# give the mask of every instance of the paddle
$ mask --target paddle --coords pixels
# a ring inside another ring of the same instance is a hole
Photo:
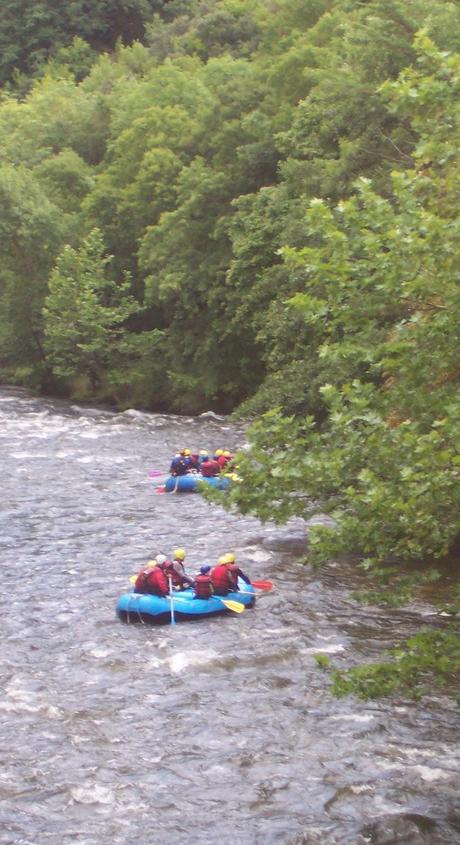
[[[171,613],[171,625],[175,625],[174,604],[174,600],[172,584],[172,580],[171,576],[168,577],[169,587],[169,594]]]
[[[245,604],[236,601],[224,599],[216,595],[211,596],[217,599],[223,603],[228,609],[233,611],[237,613],[242,613],[245,609]]]
[[[258,589],[264,590],[268,591],[272,589],[274,585],[271,581],[265,580],[267,581],[252,581],[252,586]]]
[[[149,477],[157,477],[169,474],[165,471],[159,470],[152,470],[150,471],[149,472]]]
[[[157,487],[154,492],[157,494],[161,494],[166,492],[166,490],[164,486],[162,487]]]
[[[245,604],[232,600],[228,600],[214,594],[211,598],[218,599],[220,601],[230,610],[237,613],[242,613],[245,609]],[[181,601],[190,601],[185,597],[175,596],[174,599]]]

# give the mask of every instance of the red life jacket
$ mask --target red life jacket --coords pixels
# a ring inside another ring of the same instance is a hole
[[[160,596],[164,596],[168,595],[169,587],[167,579],[163,570],[156,566],[155,568],[143,570],[138,575],[134,587],[134,591],[140,593],[152,594]]]
[[[231,457],[222,455],[218,457],[217,462],[219,465],[222,470],[232,459]]]
[[[199,455],[193,452],[190,456],[190,468],[198,470],[199,468]]]
[[[204,461],[201,465],[201,472],[204,477],[212,477],[218,475],[220,471],[220,466],[216,460],[210,460]]]
[[[211,597],[213,593],[212,586],[212,581],[210,575],[200,574],[195,577],[195,594],[196,598],[207,599]]]
[[[231,591],[238,591],[238,567],[236,563],[234,564],[227,564],[226,567],[230,573],[231,581]]]
[[[219,564],[212,569],[210,577],[214,590],[217,595],[226,595],[231,588],[231,583],[229,570],[228,566]]]

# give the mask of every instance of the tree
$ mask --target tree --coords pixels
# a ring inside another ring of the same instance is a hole
[[[104,245],[99,231],[95,229],[87,236],[79,250],[67,246],[58,258],[49,281],[49,291],[43,311],[45,320],[45,345],[48,361],[57,377],[74,378],[83,374],[89,378],[93,390],[99,390],[109,367],[120,367],[120,360],[129,355],[129,349],[123,336],[123,326],[129,318],[140,310],[140,306],[128,293],[130,285],[128,278],[119,285],[108,277],[107,270],[111,257],[104,254]]]
[[[163,0],[95,0],[73,0],[69,3],[63,4],[54,0],[3,0],[0,27],[0,84],[10,81],[19,72],[29,75],[37,72],[46,62],[48,58],[71,44],[74,37],[86,40],[91,47],[100,50],[112,49],[120,38],[126,45],[144,37],[145,22],[163,7]]]
[[[44,355],[42,345],[42,308],[47,279],[56,256],[65,240],[70,234],[68,227],[70,219],[46,194],[40,182],[31,171],[22,166],[2,165],[0,169],[0,206],[2,210],[0,224],[0,250],[2,257],[0,265],[0,357],[4,378],[40,386],[44,373]]]
[[[419,67],[403,73],[397,83],[385,85],[392,107],[405,110],[422,136],[415,154],[416,167],[406,174],[394,173],[392,200],[380,197],[366,180],[357,183],[355,195],[330,209],[325,201],[312,200],[305,219],[310,245],[300,249],[284,248],[285,266],[303,277],[304,290],[289,299],[285,308],[301,315],[311,331],[307,354],[316,358],[327,416],[321,423],[312,417],[283,417],[282,411],[269,413],[252,431],[253,448],[241,462],[240,472],[246,480],[232,496],[243,509],[265,516],[270,511],[281,519],[320,508],[336,516],[340,527],[333,533],[318,528],[311,541],[321,557],[343,549],[359,549],[369,564],[393,557],[404,560],[444,555],[460,529],[460,450],[457,347],[459,298],[458,269],[460,235],[452,199],[458,189],[458,147],[460,112],[455,93],[460,82],[460,59],[456,56],[445,57],[424,34],[418,36]]]

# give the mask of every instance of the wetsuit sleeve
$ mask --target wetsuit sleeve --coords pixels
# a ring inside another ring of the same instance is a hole
[[[247,584],[249,585],[251,584],[251,580],[250,579],[247,575],[243,573],[241,569],[238,569],[237,575]]]

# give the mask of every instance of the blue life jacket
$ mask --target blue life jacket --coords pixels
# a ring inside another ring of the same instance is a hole
[[[172,474],[180,476],[186,474],[189,467],[189,459],[183,456],[179,456],[174,458],[171,464],[170,471]]]

